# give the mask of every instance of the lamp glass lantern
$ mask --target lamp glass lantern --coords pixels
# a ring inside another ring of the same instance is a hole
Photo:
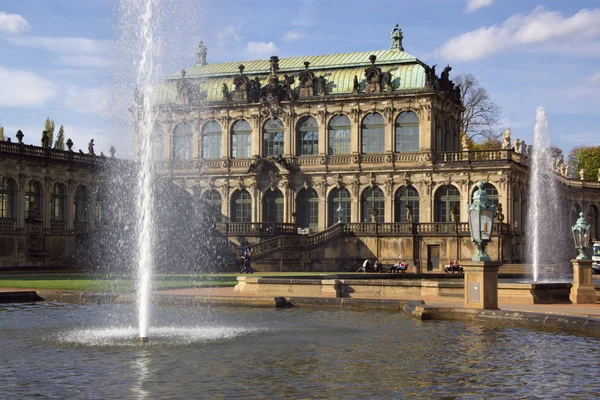
[[[490,201],[485,189],[485,185],[481,180],[477,184],[478,190],[474,193],[472,203],[468,204],[469,216],[468,218],[471,238],[472,242],[476,244],[478,252],[472,258],[473,261],[491,261],[490,256],[485,253],[485,248],[491,239],[494,221],[494,216],[496,212],[496,206]]]
[[[587,223],[583,213],[581,212],[578,219],[572,229],[573,238],[575,246],[575,248],[579,251],[579,255],[575,258],[578,260],[585,260],[589,259],[587,255],[586,256],[585,251],[589,246],[589,241],[590,227]]]

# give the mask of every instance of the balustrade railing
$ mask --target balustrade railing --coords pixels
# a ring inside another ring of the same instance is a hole
[[[51,232],[55,233],[59,233],[67,231],[66,230],[66,223],[62,222],[51,222],[50,227]]]
[[[17,222],[15,219],[0,219],[0,231],[12,231],[16,230]]]
[[[297,234],[296,225],[291,223],[244,223],[231,222],[227,223],[218,223],[217,228],[221,233],[228,234],[269,234],[273,235],[292,234]]]
[[[346,225],[338,223],[329,228],[319,232],[309,235],[308,234],[307,243],[310,248],[311,247],[317,246],[343,234],[346,233],[347,229]]]
[[[83,232],[87,231],[88,224],[85,222],[75,222],[74,225],[74,231],[77,232]]]
[[[94,163],[103,158],[95,155],[70,151],[58,150],[47,148],[30,145],[0,141],[0,152],[5,153],[23,156],[41,158],[47,158],[52,160],[65,161],[71,161],[79,163],[88,164]]]

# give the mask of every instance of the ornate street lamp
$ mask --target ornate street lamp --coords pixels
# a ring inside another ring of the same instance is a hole
[[[589,243],[589,235],[590,227],[587,223],[582,212],[581,212],[578,219],[575,224],[572,228],[573,239],[575,244],[575,248],[579,251],[579,255],[576,258],[576,260],[587,260],[589,259],[585,252],[588,247]]]
[[[468,216],[470,232],[472,242],[476,244],[478,251],[472,258],[473,261],[491,261],[490,256],[485,253],[485,249],[491,238],[494,220],[494,216],[496,212],[496,206],[489,199],[485,189],[485,184],[481,181],[477,183],[478,189],[473,196],[473,201],[468,208],[469,216]]]

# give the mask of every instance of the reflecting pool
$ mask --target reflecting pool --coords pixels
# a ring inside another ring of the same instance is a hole
[[[289,309],[178,307],[154,308],[149,343],[139,343],[137,326],[126,323],[136,311],[129,305],[82,306],[50,303],[0,306],[0,387],[4,398],[27,398],[37,396],[56,398],[395,398],[403,397],[500,398],[534,397],[545,398],[569,397],[600,397],[599,365],[600,339],[570,334],[451,322],[413,320],[398,312]]]

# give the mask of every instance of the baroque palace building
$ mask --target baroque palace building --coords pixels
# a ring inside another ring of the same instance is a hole
[[[491,200],[499,206],[488,254],[505,263],[524,262],[529,168],[528,147],[505,131],[502,149],[490,151],[469,151],[460,134],[461,113],[460,90],[450,79],[451,67],[430,66],[403,50],[402,31],[397,27],[392,31],[390,49],[366,52],[208,64],[206,46],[198,45],[196,65],[166,77],[152,93],[157,119],[152,133],[152,154],[157,172],[192,200],[176,204],[203,204],[201,217],[211,216],[217,234],[227,238],[232,248],[249,247],[258,270],[337,270],[345,259],[378,258],[388,264],[403,258],[414,272],[441,271],[447,259],[465,259],[472,256],[467,206],[479,180],[484,181]],[[107,158],[0,141],[0,266],[68,263],[78,259],[78,233],[98,230],[102,209],[98,204],[104,190],[99,183]],[[600,239],[600,183],[571,179],[555,172],[564,206],[563,227],[572,226],[575,213],[584,212],[592,226],[593,234]],[[136,105],[142,100],[136,91]]]
[[[470,152],[460,136],[461,113],[460,90],[450,79],[450,65],[437,74],[435,65],[430,66],[403,50],[403,32],[396,26],[392,32],[389,50],[291,58],[207,64],[205,44],[198,45],[196,65],[169,76],[155,88],[154,97],[158,118],[153,134],[153,153],[160,171],[190,193],[204,200],[218,215],[220,230],[241,246],[251,245],[255,257],[263,258],[266,268],[281,269],[298,263],[327,268],[325,260],[376,257],[390,263],[400,257],[414,262],[416,270],[440,270],[447,260],[470,257],[472,252],[467,223],[467,206],[479,180],[484,180],[489,196],[499,208],[494,237],[489,249],[493,258],[507,262],[524,261],[524,227],[527,210],[528,146],[516,139],[513,145],[507,130],[503,150]],[[586,210],[598,236],[599,183],[595,182],[574,182],[557,175],[563,184],[566,207]],[[309,236],[306,239],[264,240],[298,230]],[[335,236],[353,236],[344,246]],[[335,225],[344,222],[344,232],[339,233]],[[318,249],[330,243],[328,250]]]

